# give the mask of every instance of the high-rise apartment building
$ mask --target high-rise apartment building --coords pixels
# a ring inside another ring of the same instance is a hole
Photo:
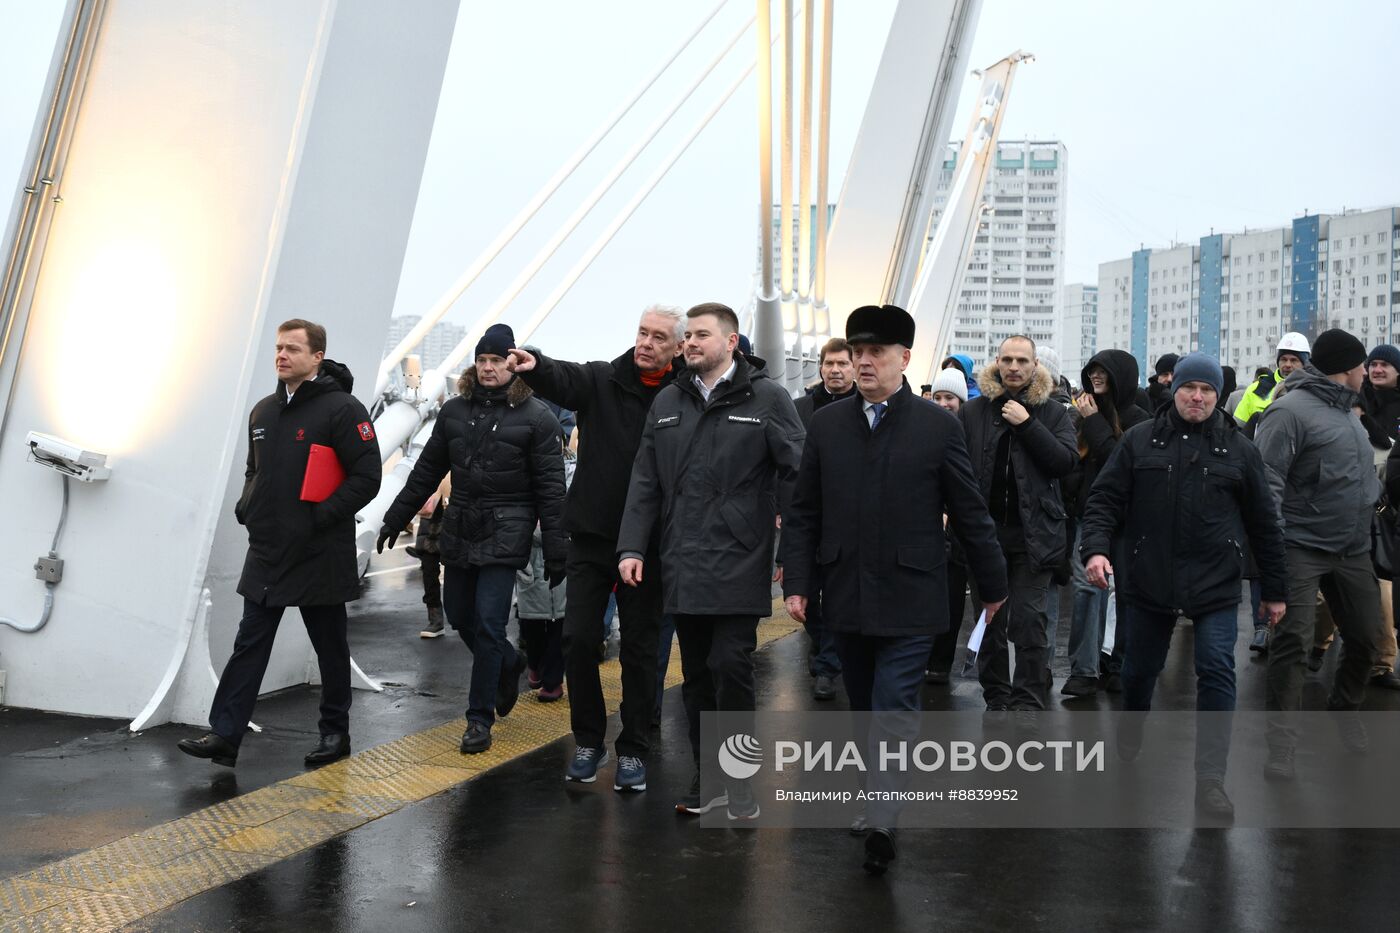
[[[1059,346],[1064,266],[1067,151],[1063,143],[1051,140],[999,141],[984,194],[989,209],[978,230],[957,309],[949,352],[967,353],[979,364],[991,359],[1004,337],[1024,333],[1040,344]],[[950,143],[938,181],[931,237],[944,207],[956,165],[958,145]]]
[[[467,327],[440,320],[428,333],[417,351],[424,371],[436,368],[456,347],[466,335]],[[418,315],[404,315],[391,318],[384,351],[386,356],[410,331],[422,318]]]
[[[1165,249],[1141,248],[1128,257],[1099,265],[1098,348],[1117,347],[1132,351],[1145,371],[1162,353],[1203,350],[1241,371],[1272,363],[1277,342],[1285,332],[1298,331],[1311,339],[1325,329],[1341,326],[1370,346],[1400,339],[1400,288],[1395,285],[1400,269],[1400,206],[1381,209],[1296,217],[1289,226],[1231,234],[1209,234],[1194,244],[1177,244]]]
[[[1097,351],[1098,327],[1098,285],[1075,284],[1065,285],[1061,321],[1059,351],[1063,375],[1077,385],[1082,369]]]

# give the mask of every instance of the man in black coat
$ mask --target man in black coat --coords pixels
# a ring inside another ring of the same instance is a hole
[[[318,745],[304,760],[317,765],[349,755],[350,661],[345,603],[360,597],[354,515],[378,493],[382,471],[377,441],[366,408],[350,394],[354,381],[345,366],[325,358],[326,332],[322,326],[296,318],[279,326],[276,346],[277,390],[254,406],[250,418],[245,486],[234,514],[249,530],[249,548],[238,590],[246,602],[232,652],[221,677],[210,712],[210,732],[198,739],[183,739],[177,744],[184,753],[233,768],[255,704],[284,608],[298,607],[318,659],[322,684]],[[309,501],[301,496],[312,447],[318,445],[331,449],[346,477],[323,501]]]
[[[617,541],[632,468],[651,401],[685,369],[674,362],[684,324],[680,310],[653,305],[642,314],[633,348],[610,362],[571,363],[515,349],[511,354],[514,372],[541,396],[575,412],[579,428],[577,468],[567,496],[564,521],[569,536],[564,641],[571,724],[577,747],[565,774],[567,780],[591,784],[607,758],[604,740],[608,717],[599,676],[597,650],[604,637],[604,616],[610,596],[616,587],[623,691],[622,729],[615,743],[619,761],[613,788],[620,792],[644,792],[651,720],[656,703],[658,659],[662,607],[660,561],[655,537],[644,545],[652,572],[637,587],[621,587],[617,571]]]
[[[388,509],[375,546],[391,545],[419,504],[451,473],[452,489],[440,544],[440,559],[445,566],[444,603],[448,621],[473,655],[464,734],[459,749],[466,755],[490,749],[495,719],[513,710],[526,660],[508,640],[506,631],[517,572],[529,563],[536,525],[541,535],[545,574],[552,588],[564,581],[566,546],[562,519],[565,488],[560,425],[551,411],[506,365],[514,345],[513,331],[505,324],[489,326],[475,347],[474,364],[459,377],[457,396],[443,404],[430,436],[403,488]]]
[[[813,418],[792,503],[784,517],[784,593],[789,614],[802,622],[820,578],[826,623],[835,634],[852,711],[918,712],[924,668],[936,635],[949,629],[944,512],[966,549],[969,565],[990,612],[995,613],[1006,595],[1006,567],[996,540],[996,530],[976,485],[958,421],[941,407],[914,395],[903,379],[914,338],[914,320],[902,309],[890,305],[858,307],[847,319],[847,339],[855,352],[858,396],[827,406]],[[895,855],[893,831],[899,806],[873,803],[866,817],[872,829],[866,841],[866,870],[881,874]],[[888,733],[872,727],[871,748]]]
[[[759,808],[745,784],[734,784],[728,797],[702,798],[699,772],[701,711],[753,711],[755,698],[753,659],[758,618],[770,615],[775,518],[788,501],[802,456],[803,430],[790,397],[753,359],[737,353],[739,323],[733,310],[721,304],[706,302],[687,311],[686,354],[687,376],[662,389],[651,407],[631,475],[627,503],[617,541],[619,574],[626,589],[646,584],[657,568],[647,553],[659,527],[664,609],[674,616],[683,669],[683,693],[697,769],[690,792],[677,805],[677,812],[699,814],[726,802],[732,819],[755,819]]]
[[[1400,434],[1400,349],[1390,344],[1382,344],[1371,350],[1366,363],[1366,378],[1360,394],[1362,407],[1367,416],[1373,419],[1383,433],[1394,442]]]
[[[1113,568],[1109,559],[1114,538],[1120,535],[1132,548],[1120,561],[1131,565],[1120,582],[1128,612],[1118,620],[1126,642],[1122,674],[1124,711],[1147,712],[1180,616],[1192,618],[1198,711],[1233,712],[1236,699],[1234,661],[1246,537],[1255,554],[1263,580],[1263,604],[1271,624],[1276,624],[1286,609],[1288,581],[1281,526],[1260,453],[1226,413],[1217,409],[1224,378],[1217,360],[1198,351],[1178,360],[1172,385],[1172,406],[1125,433],[1094,485],[1087,504],[1080,549],[1090,581],[1103,589]],[[1199,718],[1196,761],[1197,807],[1206,815],[1229,818],[1234,810],[1223,788],[1230,738],[1228,716],[1206,716]],[[1134,758],[1141,743],[1141,717],[1126,717],[1119,732],[1120,756]]]
[[[840,337],[833,337],[820,350],[819,367],[821,381],[796,400],[795,407],[805,430],[809,430],[815,412],[833,402],[855,395],[853,355],[849,343]],[[818,700],[829,700],[835,696],[834,679],[841,674],[840,662],[831,630],[823,625],[819,580],[811,588],[804,626],[810,639],[809,672],[813,679],[813,697]]]
[[[988,627],[979,656],[979,672],[988,711],[1033,711],[1046,709],[1050,684],[1047,601],[1052,572],[1067,554],[1066,515],[1059,481],[1073,472],[1079,460],[1074,426],[1064,406],[1051,398],[1055,386],[1048,371],[1037,362],[1034,342],[1026,336],[1012,336],[1003,341],[996,358],[979,376],[982,394],[961,409],[973,470],[995,523],[1008,568],[1010,598],[999,613],[988,615]],[[1009,669],[1008,639],[1017,648],[1014,679]]]

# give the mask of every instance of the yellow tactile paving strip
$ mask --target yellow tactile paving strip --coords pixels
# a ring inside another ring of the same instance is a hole
[[[467,757],[457,750],[464,725],[456,720],[380,745],[328,766],[310,771],[21,875],[0,880],[0,933],[27,931],[113,931],[198,894],[230,882],[420,800],[433,796],[570,733],[567,701],[540,704],[525,695],[514,711],[493,729],[493,745],[487,752]],[[760,647],[799,630],[775,599],[773,616],[758,627]],[[620,666],[615,659],[599,666],[608,712],[616,712],[621,698]],[[679,652],[674,647],[665,686],[681,683]]]

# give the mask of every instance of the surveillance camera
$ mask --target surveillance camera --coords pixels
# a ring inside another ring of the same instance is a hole
[[[29,459],[83,482],[93,482],[107,479],[110,475],[110,468],[106,467],[106,454],[87,450],[71,442],[58,437],[37,432],[29,432],[27,439],[29,450]]]

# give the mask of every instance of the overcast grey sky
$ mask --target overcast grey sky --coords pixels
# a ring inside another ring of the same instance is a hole
[[[1390,49],[1400,30],[1400,3],[1354,0],[1323,5],[1299,0],[1154,0],[1150,2],[985,0],[972,60],[985,65],[1020,47],[1038,56],[1019,71],[1002,135],[1059,138],[1069,149],[1067,281],[1096,281],[1098,262],[1125,256],[1133,249],[1222,231],[1281,224],[1300,213],[1400,203],[1400,122],[1394,119],[1398,85]],[[461,13],[394,314],[417,313],[432,303],[577,146],[714,4],[715,0],[613,0],[491,4],[465,0]],[[757,193],[755,89],[751,78],[567,297],[536,337],[545,348],[575,358],[615,355],[627,344],[637,310],[653,301],[686,305],[708,299],[743,305],[752,287]],[[751,3],[736,0],[452,311],[449,320],[474,321],[617,159],[751,12]],[[6,29],[0,32],[0,178],[17,178],[62,3],[8,3]],[[836,0],[831,189],[837,192],[894,9],[894,0]],[[521,323],[747,62],[755,40],[750,32],[506,314],[507,322]],[[967,81],[952,136],[961,137],[973,84]]]

